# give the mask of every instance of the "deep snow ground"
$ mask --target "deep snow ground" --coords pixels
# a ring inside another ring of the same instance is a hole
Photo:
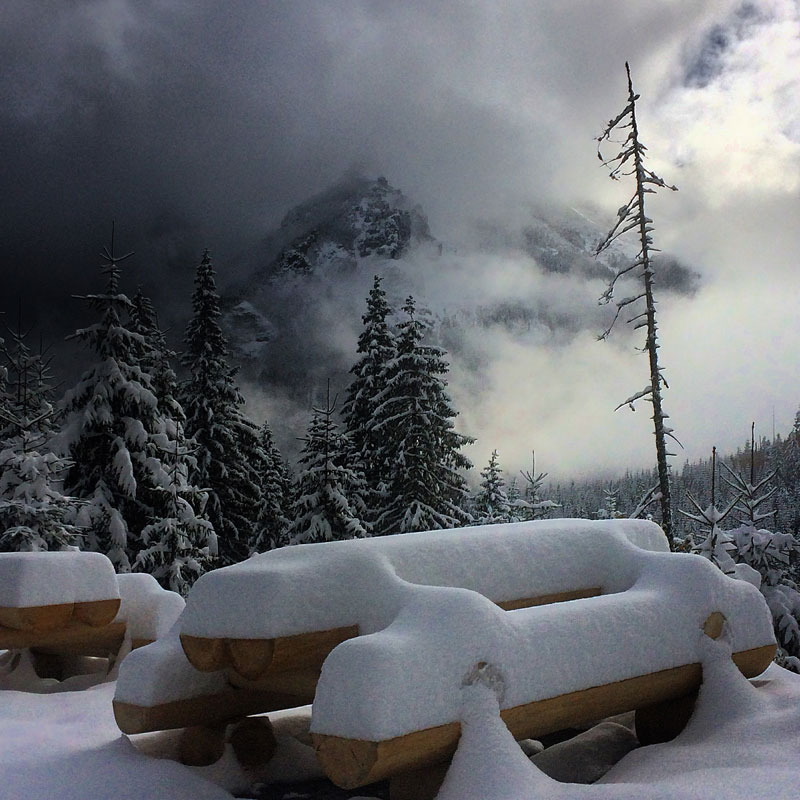
[[[493,714],[491,695],[471,699],[465,716],[465,733],[459,753],[442,792],[441,800],[532,800],[536,798],[579,798],[613,800],[629,798],[796,798],[800,781],[800,677],[772,665],[759,679],[748,682],[723,658],[715,657],[706,668],[707,679],[690,725],[674,742],[635,750],[594,785],[557,784],[533,767]],[[241,797],[253,783],[310,778],[318,774],[312,750],[287,733],[304,726],[308,711],[277,716],[279,749],[271,765],[260,773],[244,774],[229,753],[216,765],[206,768],[189,768],[150,753],[167,752],[175,746],[175,734],[153,734],[127,738],[116,729],[111,708],[113,681],[81,690],[43,694],[4,689],[0,695],[0,799],[11,800],[230,800],[234,792]],[[0,677],[0,688],[9,681]]]

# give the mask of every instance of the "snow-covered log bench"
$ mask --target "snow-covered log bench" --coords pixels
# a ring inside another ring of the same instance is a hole
[[[69,656],[82,655],[115,658],[127,634],[133,648],[150,643],[169,629],[183,609],[184,601],[178,594],[164,591],[150,575],[116,575],[110,561],[103,554],[71,551],[59,552],[0,553],[0,650],[16,650],[27,649],[40,656]]]
[[[487,526],[290,547],[256,556],[243,563],[206,574],[194,585],[178,627],[169,637],[127,659],[120,675],[113,707],[121,731],[133,733],[220,723],[245,714],[255,714],[307,704],[313,700],[322,663],[336,645],[361,633],[370,633],[389,624],[404,603],[403,585],[410,592],[415,585],[458,586],[477,591],[507,610],[586,597],[615,590],[613,582],[601,582],[602,572],[588,565],[562,563],[555,568],[539,563],[535,539],[546,531],[615,531],[641,548],[663,551],[668,547],[659,526],[642,520],[587,521],[573,520]]]
[[[746,677],[758,676],[769,664],[775,652],[771,621],[759,592],[752,585],[726,577],[713,564],[698,556],[645,552],[612,535],[586,536],[572,534],[571,544],[620,580],[615,592],[555,606],[543,606],[505,613],[477,594],[457,589],[427,588],[418,590],[390,625],[374,634],[349,641],[334,650],[324,664],[313,707],[312,734],[319,759],[331,780],[347,789],[441,762],[451,757],[459,740],[460,689],[485,669],[497,681],[503,719],[516,739],[530,738],[681,697],[699,687],[701,680],[700,637],[727,635],[731,640],[734,661]],[[570,557],[562,541],[540,542],[561,557]]]
[[[247,715],[314,702],[313,729],[319,758],[334,781],[350,787],[445,759],[453,751],[459,732],[456,698],[463,678],[479,662],[492,663],[506,683],[506,720],[520,738],[679,696],[700,684],[696,639],[708,619],[711,627],[724,615],[736,633],[736,659],[745,674],[758,674],[767,666],[774,650],[772,627],[759,594],[753,587],[727,578],[701,557],[670,555],[661,528],[643,520],[556,520],[431,532],[285,548],[203,576],[189,595],[186,609],[170,636],[131,655],[121,668],[114,705],[119,728],[129,733],[222,722]]]

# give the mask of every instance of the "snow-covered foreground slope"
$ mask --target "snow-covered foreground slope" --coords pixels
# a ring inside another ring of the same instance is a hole
[[[231,795],[221,788],[197,776],[189,769],[175,762],[150,758],[138,752],[127,738],[121,735],[114,721],[112,710],[114,683],[105,683],[83,691],[41,694],[6,691],[0,692],[0,797],[4,800],[213,800],[230,800]]]
[[[532,767],[497,718],[497,702],[485,686],[468,687],[473,696],[466,696],[463,743],[439,800],[530,800],[534,798],[596,800],[718,798],[751,800],[762,797],[794,799],[800,782],[800,677],[773,666],[757,680],[748,683],[725,658],[716,661],[688,729],[672,743],[642,748],[628,755],[599,783],[589,786],[555,783]],[[241,786],[244,775],[228,766],[196,769],[145,755],[117,730],[110,707],[115,685],[109,682],[81,692],[38,694],[4,691],[0,695],[0,799],[7,800],[230,800],[234,796],[212,780],[230,787]],[[279,741],[280,780],[309,777],[313,752],[292,738],[290,746]]]

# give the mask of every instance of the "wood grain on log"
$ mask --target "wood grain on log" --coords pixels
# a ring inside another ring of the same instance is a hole
[[[701,683],[702,668],[699,662],[590,688],[502,710],[501,716],[515,739],[534,738],[552,732],[685,695],[697,688]],[[382,741],[367,741],[320,734],[312,734],[317,757],[329,778],[342,788],[353,789],[401,773],[430,766],[450,758],[455,751],[460,735],[460,723],[453,722]],[[733,654],[733,660],[746,677],[758,675],[768,666],[774,656],[775,645],[765,646]]]

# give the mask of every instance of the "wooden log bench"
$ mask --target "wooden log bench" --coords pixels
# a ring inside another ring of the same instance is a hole
[[[98,553],[58,552],[0,553],[0,650],[30,649],[35,661],[47,662],[51,671],[59,656],[89,655],[108,658],[117,653],[125,636],[125,622],[115,621],[121,602],[115,573],[109,560]]]
[[[429,704],[441,717],[420,728],[382,729],[368,709],[387,687],[404,683],[393,662],[415,678],[428,672],[450,675],[452,664],[417,664],[396,642],[418,640],[419,630],[398,636],[402,620],[421,602],[441,608],[437,620],[421,610],[430,631],[448,638],[447,620],[459,620],[468,643],[478,634],[474,621],[491,619],[496,629],[514,629],[523,662],[513,667],[508,683],[515,693],[502,715],[517,738],[529,738],[622,711],[644,707],[684,694],[700,683],[700,669],[690,650],[663,667],[614,678],[606,663],[603,680],[558,691],[544,687],[542,696],[525,697],[517,676],[535,672],[542,654],[526,624],[553,626],[579,604],[602,627],[602,610],[614,595],[626,595],[639,626],[654,624],[654,638],[670,627],[671,617],[657,614],[659,603],[670,603],[642,579],[655,560],[666,566],[673,558],[657,525],[639,520],[556,520],[415,534],[284,548],[202,576],[188,597],[186,609],[171,637],[131,655],[122,666],[113,707],[118,724],[126,734],[174,728],[216,728],[247,716],[314,702],[312,729],[319,761],[334,782],[351,789],[385,777],[401,776],[450,758],[459,738],[458,719],[436,705],[443,688],[432,690]],[[761,673],[775,652],[770,623],[764,615],[765,627],[734,656],[745,675]],[[736,624],[741,615],[736,604],[713,606],[718,598],[710,591],[702,618],[684,621],[681,635],[665,638],[682,642],[717,610]],[[573,639],[563,627],[550,658],[574,658],[581,648],[576,642],[566,654],[562,644]],[[708,567],[701,580],[732,582],[701,558],[684,556]],[[398,697],[375,713],[392,715],[409,697]],[[468,649],[453,660],[473,665],[481,654]],[[362,728],[342,729],[338,724],[342,717],[362,719]],[[479,641],[490,643],[494,635],[490,626]],[[590,662],[598,656],[591,647],[584,657]],[[458,691],[458,681],[444,695]]]
[[[164,629],[172,624],[183,608],[183,600],[176,594],[162,590],[150,575],[116,575],[110,561],[103,554],[67,551],[57,552],[0,553],[0,650],[29,650],[38,673],[43,677],[69,677],[63,670],[77,655],[108,659],[109,668],[115,661],[128,633],[132,650],[150,644],[156,637],[158,624]],[[160,606],[160,623],[154,619]]]
[[[506,526],[488,526],[291,547],[269,552],[202,577],[190,593],[180,625],[181,658],[175,650],[176,643],[161,645],[157,654],[140,654],[122,671],[114,704],[116,720],[122,732],[135,733],[220,723],[245,716],[308,704],[313,700],[322,664],[333,649],[345,640],[386,627],[396,615],[407,592],[417,585],[461,586],[477,591],[507,610],[572,600],[624,589],[624,579],[606,575],[597,561],[587,557],[579,567],[550,567],[537,563],[536,537],[563,528],[555,521],[539,521]],[[613,531],[646,549],[663,551],[668,548],[663,534],[656,524],[642,520],[570,521],[570,528],[589,537],[604,531]],[[167,660],[172,674],[182,676],[176,681],[149,677]],[[358,600],[366,590],[379,599],[368,609]],[[445,554],[452,567],[445,575],[439,566]],[[490,576],[490,566],[504,573],[501,582]],[[190,687],[181,692],[170,687],[176,683]],[[145,682],[151,691],[140,691]]]

